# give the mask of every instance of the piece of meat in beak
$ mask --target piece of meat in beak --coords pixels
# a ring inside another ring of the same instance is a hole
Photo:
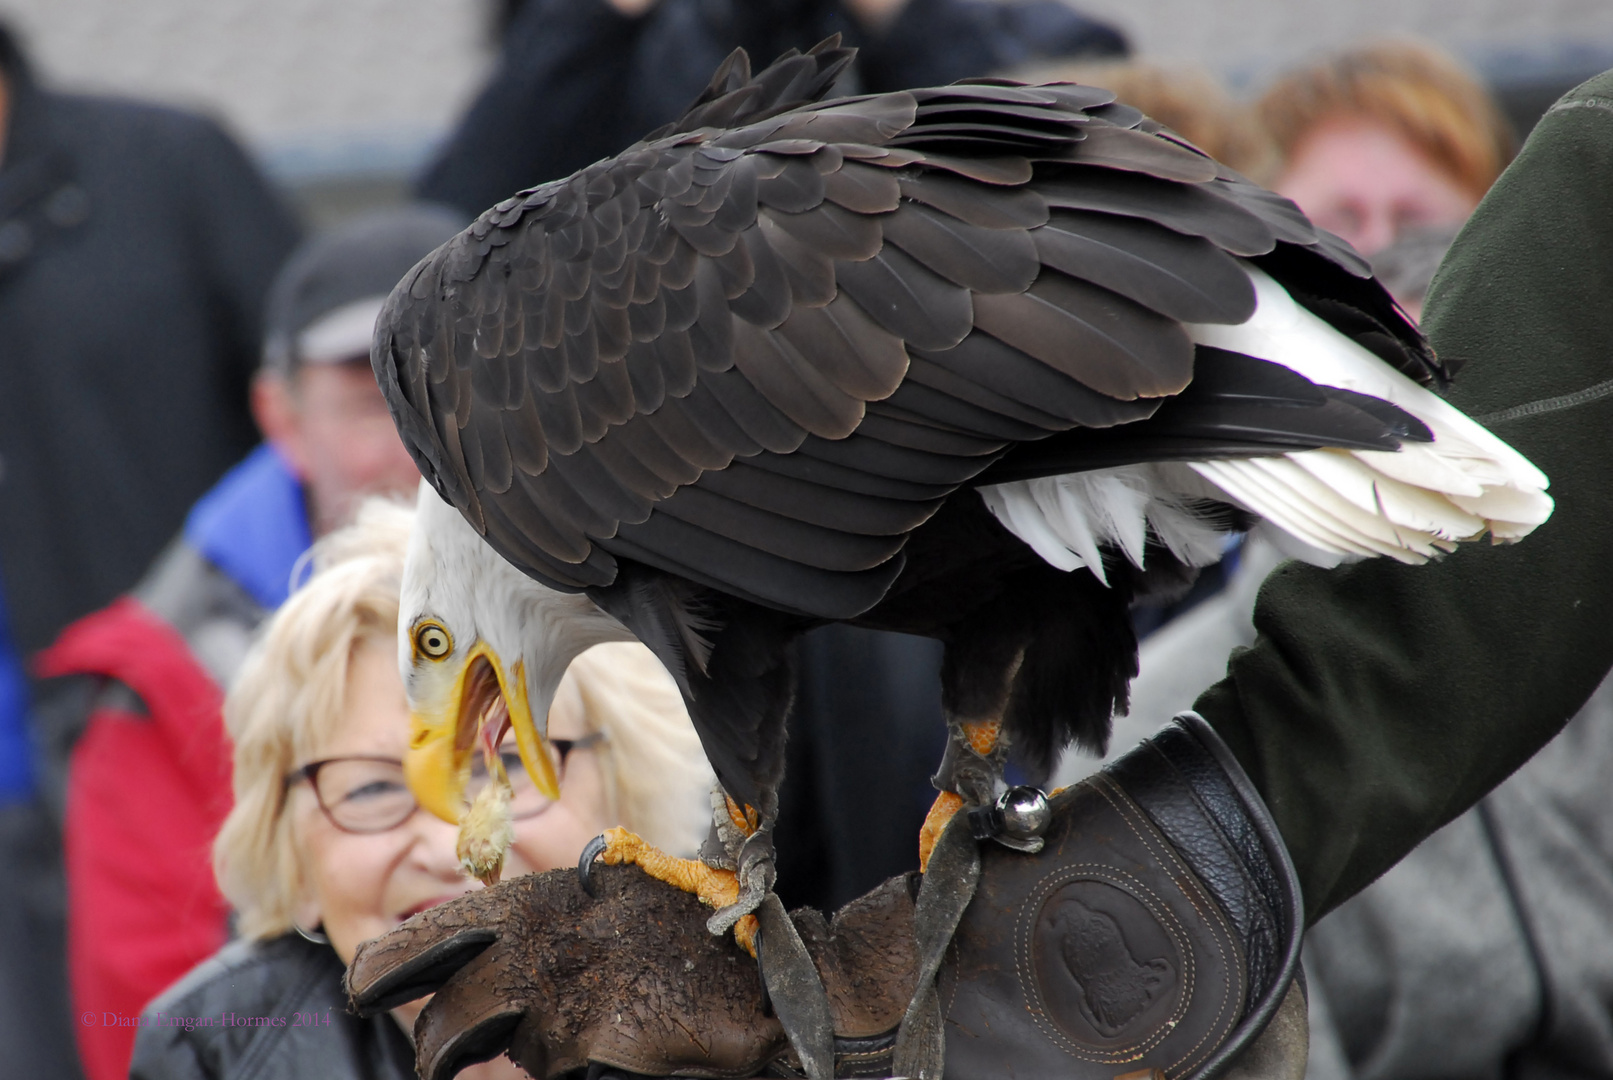
[[[426,700],[412,702],[412,736],[405,764],[408,784],[424,808],[460,827],[456,851],[466,872],[489,884],[499,879],[506,852],[513,838],[510,809],[511,787],[499,749],[506,735],[514,730],[524,767],[539,791],[551,799],[558,798],[558,781],[544,731],[535,726],[528,706],[523,664],[518,660],[507,675],[499,659],[485,644],[478,644],[456,675],[445,670],[441,690],[422,695]]]

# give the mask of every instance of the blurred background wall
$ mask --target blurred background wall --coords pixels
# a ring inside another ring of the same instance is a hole
[[[1225,78],[1234,88],[1256,90],[1266,78],[1312,53],[1340,48],[1365,39],[1410,35],[1441,46],[1475,66],[1497,92],[1521,135],[1558,96],[1587,78],[1613,66],[1613,0],[1082,0],[1080,7],[1125,29],[1138,55],[1196,63]]]
[[[319,225],[370,205],[402,198],[407,179],[477,91],[495,56],[494,5],[488,0],[0,0],[0,14],[17,32],[42,78],[59,89],[115,92],[200,109],[219,117],[296,196],[306,216]]]
[[[511,0],[0,0],[0,13],[23,35],[43,76],[59,87],[116,91],[204,108],[222,117],[293,191],[306,216],[319,223],[394,197],[476,89],[495,57],[497,13]],[[1522,130],[1562,91],[1613,63],[1613,0],[1079,0],[1077,6],[1126,30],[1140,56],[1198,64],[1246,90],[1305,54],[1367,38],[1413,34],[1450,49],[1477,67],[1494,85]]]
[[[1234,80],[1257,77],[1316,52],[1371,37],[1414,35],[1443,46],[1483,68],[1498,67],[1508,76],[1525,73],[1523,68],[1580,67],[1613,57],[1613,0],[1083,0],[1083,8],[1126,29],[1139,53],[1199,62]]]

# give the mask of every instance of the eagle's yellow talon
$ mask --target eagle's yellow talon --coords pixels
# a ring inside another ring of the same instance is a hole
[[[732,871],[711,867],[698,860],[684,859],[669,855],[626,829],[614,826],[603,833],[605,847],[598,859],[608,865],[637,865],[643,872],[680,890],[694,895],[707,906],[721,908],[737,902],[739,895],[738,876]],[[754,939],[758,926],[756,918],[746,915],[734,926],[735,940],[754,956]]]
[[[983,757],[988,756],[994,751],[1001,732],[1001,721],[997,720],[984,720],[959,724],[973,751]]]
[[[919,855],[920,871],[925,873],[933,850],[947,824],[963,805],[963,799],[954,792],[944,791],[936,797],[921,827],[919,839]]]
[[[963,805],[962,797],[952,791],[942,791],[934,801],[921,827],[919,839],[919,857],[920,871],[925,873],[933,850],[946,826]],[[958,724],[972,751],[983,757],[989,756],[995,749],[1001,733],[1001,722],[997,720],[986,720]]]
[[[755,942],[756,936],[759,931],[759,922],[755,915],[747,914],[739,919],[734,926],[733,931],[736,942],[755,959],[757,953]]]
[[[760,814],[756,809],[747,805],[742,808],[730,797],[724,796],[729,817],[732,824],[742,833],[747,836],[753,835],[760,826]]]

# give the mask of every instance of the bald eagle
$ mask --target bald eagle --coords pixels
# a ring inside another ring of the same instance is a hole
[[[498,807],[465,808],[467,763],[511,728],[538,787],[556,791],[544,717],[568,661],[594,643],[636,636],[674,674],[724,792],[707,861],[728,873],[656,865],[720,905],[713,932],[736,925],[772,885],[771,841],[793,685],[791,639],[830,620],[943,640],[943,702],[951,736],[934,823],[997,797],[1006,752],[1043,766],[1070,742],[1101,750],[1136,663],[1127,605],[1219,558],[1226,535],[1258,521],[1294,554],[1321,562],[1379,555],[1417,563],[1478,538],[1517,540],[1551,513],[1544,475],[1430,390],[1447,373],[1359,256],[1298,211],[1097,88],[984,80],[875,96],[823,99],[851,54],[832,40],[752,74],[740,52],[680,120],[612,158],[499,203],[414,269],[394,291],[378,323],[372,362],[398,427],[426,479],[403,592],[401,660],[415,720],[408,774],[424,805],[482,837]],[[610,835],[606,860],[652,860],[627,834]],[[471,863],[496,875],[496,853],[471,845]]]

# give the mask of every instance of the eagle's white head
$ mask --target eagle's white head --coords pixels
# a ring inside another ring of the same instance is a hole
[[[547,737],[547,713],[571,659],[597,643],[634,639],[628,631],[584,595],[559,592],[528,577],[494,551],[462,516],[423,481],[404,569],[400,603],[399,660],[413,723],[405,767],[409,786],[424,807],[445,820],[460,823],[466,807],[465,790],[477,748],[492,757],[508,729],[513,729],[524,766],[539,790],[552,799],[560,795]]]

